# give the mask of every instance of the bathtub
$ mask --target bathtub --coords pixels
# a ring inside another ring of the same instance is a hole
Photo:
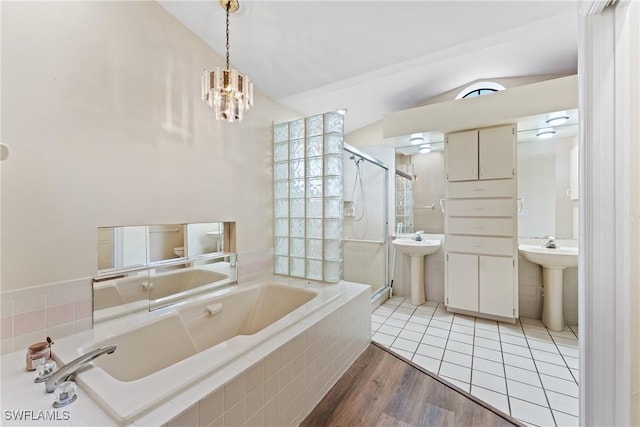
[[[77,376],[76,382],[119,424],[129,423],[167,401],[173,396],[204,378],[222,370],[227,364],[290,326],[301,323],[304,318],[340,297],[339,288],[315,289],[271,283],[265,283],[240,288],[232,287],[167,308],[139,315],[140,320],[123,319],[77,335],[59,340],[53,348],[54,357],[60,363],[67,363],[90,350],[109,344],[118,344],[116,352],[97,359]]]

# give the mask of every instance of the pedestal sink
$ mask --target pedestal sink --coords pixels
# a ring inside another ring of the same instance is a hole
[[[393,246],[402,253],[410,256],[411,260],[411,303],[414,305],[422,305],[425,301],[424,265],[424,256],[435,253],[440,247],[441,243],[437,240],[424,240],[418,241],[407,238],[400,238],[392,241]]]
[[[526,259],[543,267],[543,284],[544,292],[542,322],[547,327],[555,331],[560,331],[564,329],[563,304],[563,269],[570,267],[576,267],[578,264],[578,249],[573,247],[568,247],[552,249],[531,245],[519,245],[519,251]]]

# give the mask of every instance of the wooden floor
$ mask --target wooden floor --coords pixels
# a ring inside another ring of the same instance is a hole
[[[380,347],[373,342],[347,371],[301,424],[301,426],[361,426],[384,427],[431,426],[523,426],[519,422],[486,407],[469,394],[447,385],[433,375]]]

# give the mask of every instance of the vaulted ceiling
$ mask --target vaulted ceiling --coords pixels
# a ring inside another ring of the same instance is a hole
[[[304,115],[310,115],[344,107],[348,108],[344,129],[349,132],[382,119],[384,114],[416,106],[428,99],[475,80],[481,79],[551,74],[573,74],[577,68],[577,1],[455,1],[305,1],[240,0],[240,11],[231,15],[231,61],[234,67],[249,75],[256,85],[272,99]],[[199,1],[162,1],[161,5],[221,55],[225,52],[224,11],[217,0]]]

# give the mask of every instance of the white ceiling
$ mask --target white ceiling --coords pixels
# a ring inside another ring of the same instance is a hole
[[[240,12],[231,15],[230,62],[242,72],[248,74],[254,83],[272,99],[304,115],[311,115],[344,107],[348,108],[344,131],[349,132],[382,119],[384,114],[417,106],[428,99],[475,80],[484,79],[549,74],[573,74],[577,68],[577,2],[564,0],[503,1],[305,1],[240,0]],[[224,11],[217,0],[199,1],[158,1],[162,6],[221,55],[225,53]]]

